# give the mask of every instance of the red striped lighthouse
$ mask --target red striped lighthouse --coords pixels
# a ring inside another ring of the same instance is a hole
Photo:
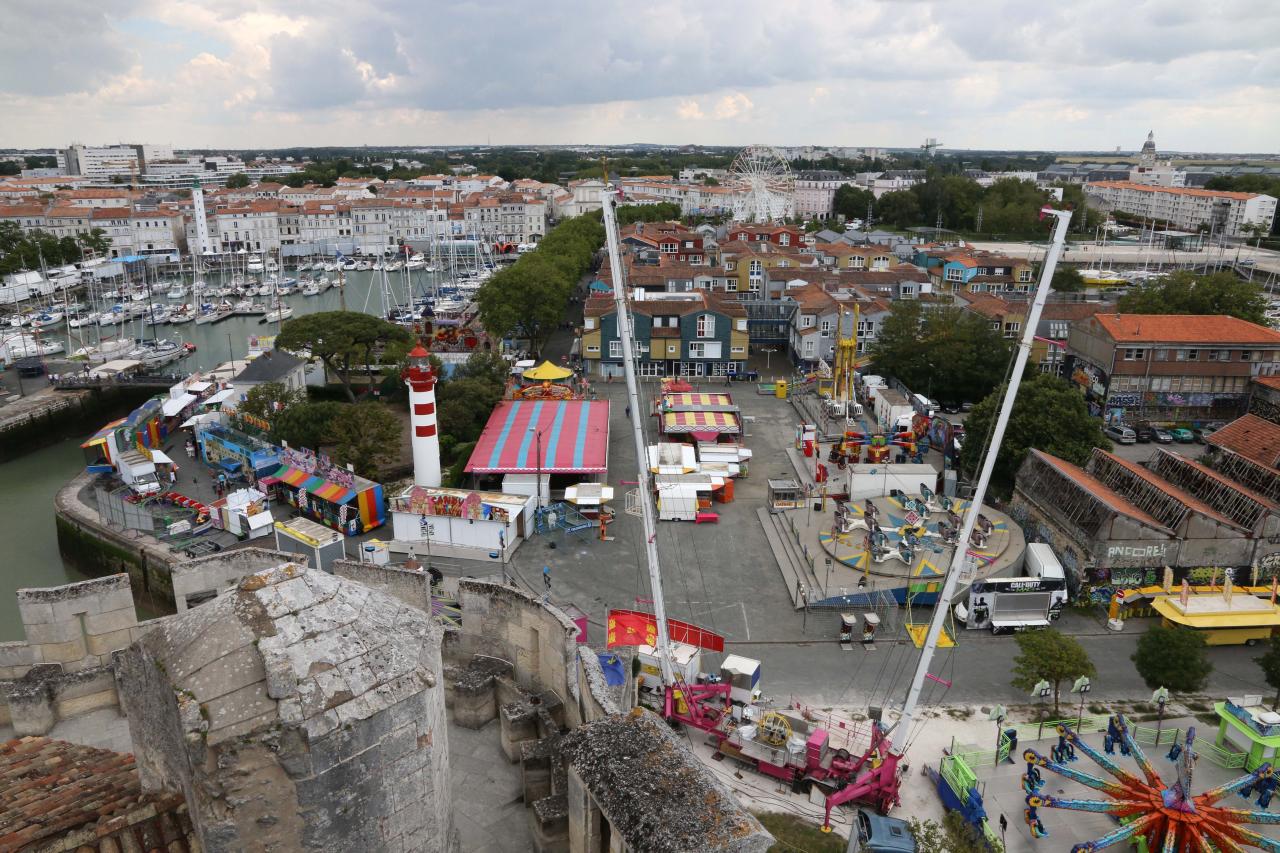
[[[412,435],[411,439],[414,464],[414,481],[416,485],[426,487],[439,487],[441,483],[441,470],[434,386],[436,379],[427,350],[419,343],[408,353],[408,366],[401,375],[409,389],[409,399]]]

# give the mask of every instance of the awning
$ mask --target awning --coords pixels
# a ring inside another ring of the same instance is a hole
[[[346,503],[355,495],[355,491],[305,471],[287,466],[282,466],[269,476],[275,478],[275,482],[280,482],[296,489],[301,488],[325,501],[336,504]]]
[[[472,473],[524,474],[566,474],[607,473],[609,403],[605,401],[564,400],[503,400],[496,405],[469,459],[465,471]]]
[[[213,385],[209,382],[205,381],[198,381],[192,383],[187,386],[187,390],[193,393],[198,394],[210,389]]]
[[[157,449],[150,450],[151,453],[151,459],[154,464],[165,464],[170,465],[174,464],[174,460],[161,450]]]
[[[210,421],[216,421],[219,417],[218,413],[201,413],[192,416],[179,425],[180,429],[191,427]]]
[[[103,444],[105,443],[108,436],[118,427],[125,422],[126,418],[121,418],[109,423],[99,430],[91,437],[81,444],[82,449]]]
[[[218,465],[229,472],[236,472],[241,468],[242,464],[239,460],[225,458],[218,461]]]
[[[191,393],[184,393],[180,397],[174,398],[169,398],[163,401],[162,406],[162,412],[164,416],[169,417],[175,416],[181,412],[187,406],[196,401],[196,396]]]
[[[237,392],[235,388],[226,388],[212,395],[203,401],[203,406],[210,406],[220,404],[235,396]]]
[[[713,435],[719,433],[736,433],[740,431],[739,421],[735,414],[728,412],[702,411],[684,411],[663,413],[663,432],[668,434],[677,433],[708,433]],[[698,440],[708,440],[700,435]]]
[[[573,371],[553,365],[549,360],[533,368],[524,371],[523,378],[530,381],[557,381],[569,378],[573,375]]]

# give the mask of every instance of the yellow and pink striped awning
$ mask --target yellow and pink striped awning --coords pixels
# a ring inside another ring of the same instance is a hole
[[[736,433],[740,431],[738,416],[731,412],[701,411],[684,411],[682,412],[667,412],[663,414],[663,433],[670,434],[706,432],[715,433]]]

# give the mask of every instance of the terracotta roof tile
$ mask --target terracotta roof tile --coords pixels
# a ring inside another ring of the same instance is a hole
[[[1239,525],[1220,513],[1208,504],[1157,475],[1141,465],[1105,451],[1095,450],[1097,454],[1107,457],[1146,482],[1166,493],[1192,510],[1223,524],[1242,529]]]
[[[1280,390],[1280,375],[1275,375],[1271,376],[1258,376],[1254,377],[1253,381],[1266,387],[1276,390]]]
[[[168,792],[143,792],[133,756],[40,737],[23,737],[0,745],[0,850],[17,850],[53,841],[75,831],[88,828],[95,829],[97,835],[108,835],[133,823],[149,820],[155,813],[186,809],[182,795]]]
[[[1185,187],[1166,187],[1142,184],[1126,181],[1098,181],[1087,183],[1087,186],[1105,188],[1135,190],[1144,192],[1172,194],[1208,198],[1222,198],[1245,201],[1257,197],[1258,193],[1227,191]]]
[[[1099,313],[1095,319],[1117,343],[1140,342],[1198,343],[1219,345],[1242,344],[1268,344],[1280,346],[1280,332],[1227,315],[1155,315]]]
[[[1213,445],[1225,449],[1267,468],[1280,469],[1280,426],[1255,415],[1246,414],[1225,426],[1208,437],[1207,442]]]

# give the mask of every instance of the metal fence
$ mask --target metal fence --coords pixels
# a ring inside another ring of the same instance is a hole
[[[93,489],[101,522],[123,529],[134,529],[149,533],[155,532],[155,521],[149,509],[140,502],[135,503],[127,499],[132,493],[126,488],[111,490],[99,485]]]
[[[1225,750],[1210,741],[1197,741],[1194,748],[1200,756],[1225,769],[1245,769],[1246,754]]]

